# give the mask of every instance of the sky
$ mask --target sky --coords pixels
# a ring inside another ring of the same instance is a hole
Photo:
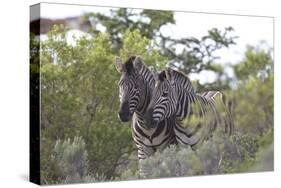
[[[267,49],[273,47],[273,18],[265,17],[228,15],[186,12],[175,12],[174,15],[176,25],[163,26],[160,31],[167,36],[173,36],[174,38],[189,37],[194,37],[199,38],[207,34],[208,29],[217,28],[222,30],[226,27],[232,26],[234,29],[233,35],[240,37],[236,40],[236,44],[227,49],[225,48],[218,51],[216,55],[220,56],[220,58],[217,62],[225,65],[228,64],[235,64],[241,61],[247,45],[257,46],[258,44],[262,48]],[[43,3],[41,9],[41,17],[46,18],[53,18],[51,19],[63,18],[75,16],[79,16],[85,13],[92,12],[101,12],[107,14],[109,9],[114,9],[114,8],[90,6],[67,5],[59,4],[49,4]],[[210,72],[203,72],[200,74],[193,74],[188,76],[193,80],[199,78],[200,83],[213,82],[215,79],[215,75]],[[230,77],[234,74],[230,70],[226,70]],[[263,40],[263,45],[260,44]],[[35,19],[33,16],[31,19]]]

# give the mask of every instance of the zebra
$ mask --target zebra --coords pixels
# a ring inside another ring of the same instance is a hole
[[[161,150],[165,148],[171,144],[176,144],[175,135],[173,129],[175,122],[175,117],[164,118],[164,119],[158,122],[159,126],[155,126],[151,125],[149,128],[144,122],[144,115],[146,111],[151,98],[155,82],[152,72],[146,66],[142,60],[139,56],[130,56],[127,61],[123,64],[120,57],[116,57],[115,62],[116,70],[122,75],[118,84],[119,88],[120,106],[118,114],[119,118],[122,122],[128,122],[132,119],[131,126],[131,130],[133,139],[138,150],[138,157],[139,161],[143,160],[150,156],[157,150]]]
[[[174,130],[176,137],[178,143],[184,146],[191,146],[192,149],[196,149],[202,142],[212,136],[212,134],[216,129],[218,125],[225,124],[225,132],[230,135],[232,134],[234,127],[233,120],[230,111],[225,104],[225,98],[221,92],[217,91],[211,91],[200,94],[196,93],[189,78],[181,72],[169,68],[156,75],[156,83],[145,117],[145,122],[149,127],[157,125],[161,121],[166,118],[176,116],[176,121],[179,122],[174,125]]]

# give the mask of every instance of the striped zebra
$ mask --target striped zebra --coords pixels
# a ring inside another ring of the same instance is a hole
[[[131,56],[123,65],[121,58],[117,57],[115,61],[115,65],[118,72],[121,73],[121,77],[119,83],[118,82],[119,88],[120,108],[118,113],[119,119],[123,122],[127,122],[132,120],[131,127],[133,139],[138,149],[138,156],[139,160],[142,160],[153,154],[157,150],[161,150],[171,144],[175,144],[176,142],[173,127],[175,123],[175,117],[164,118],[164,119],[158,122],[158,126],[152,126],[148,127],[144,122],[144,115],[147,109],[148,105],[150,101],[155,82],[152,72],[146,67],[140,57]]]
[[[198,146],[205,140],[212,136],[213,131],[220,125],[224,125],[227,134],[231,135],[234,126],[231,114],[225,103],[225,99],[222,93],[217,91],[211,91],[200,94],[196,93],[188,77],[182,73],[171,69],[168,69],[156,75],[156,82],[154,91],[149,106],[145,115],[145,123],[149,126],[154,125],[166,118],[176,116],[176,120],[180,123],[175,123],[174,130],[176,136],[177,142],[185,146],[190,146],[195,149]]]

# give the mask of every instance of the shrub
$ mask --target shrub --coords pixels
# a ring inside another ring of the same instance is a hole
[[[195,150],[188,148],[183,148],[173,145],[161,152],[157,152],[152,156],[146,159],[140,163],[141,168],[146,171],[145,177],[153,178],[166,177],[173,177],[186,176],[201,175],[214,174],[238,172],[242,172],[248,169],[248,167],[252,165],[255,160],[256,154],[258,150],[258,144],[257,139],[247,135],[236,134],[229,138],[222,133],[216,133],[213,137],[206,141],[199,147]]]
[[[51,160],[55,161],[59,167],[60,171],[61,171],[62,175],[66,182],[64,183],[73,183],[78,182],[82,179],[80,178],[87,175],[88,162],[87,157],[88,156],[87,152],[85,148],[85,143],[81,137],[74,137],[73,141],[72,143],[70,139],[68,139],[64,141],[59,140],[57,141],[53,150],[53,154]]]
[[[49,162],[50,166],[57,167],[52,169],[57,176],[54,181],[48,182],[48,179],[41,183],[48,184],[57,183],[61,184],[74,183],[88,182],[101,181],[105,181],[105,177],[103,176],[92,175],[88,173],[88,154],[86,149],[84,140],[80,137],[74,137],[73,141],[67,139],[63,141],[57,140],[55,145],[52,151],[51,159]]]

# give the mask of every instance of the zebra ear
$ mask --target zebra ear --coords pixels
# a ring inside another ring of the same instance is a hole
[[[123,63],[122,64],[122,59],[119,57],[115,57],[115,64],[114,62],[117,71],[120,73],[125,72],[125,67]]]
[[[141,57],[137,56],[134,61],[133,64],[134,68],[138,73],[144,65],[142,60]]]
[[[165,71],[167,80],[169,80],[172,85],[175,83],[173,74],[173,70],[169,68],[166,70]]]

